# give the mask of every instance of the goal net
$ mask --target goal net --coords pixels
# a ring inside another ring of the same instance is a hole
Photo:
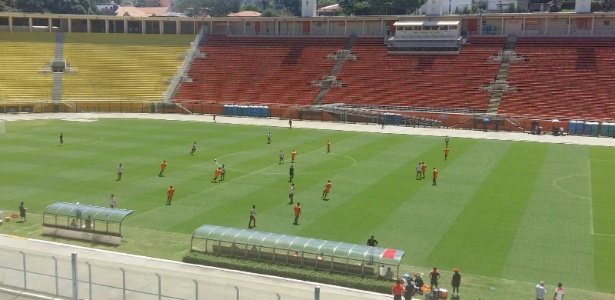
[[[0,120],[0,135],[4,135],[6,133],[5,120],[1,119]]]

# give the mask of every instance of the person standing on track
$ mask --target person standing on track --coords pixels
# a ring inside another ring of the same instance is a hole
[[[395,283],[392,285],[391,290],[392,293],[394,297],[393,296],[393,300],[402,300],[402,295],[404,294],[404,290],[405,290],[401,279],[397,279]]]
[[[459,270],[458,268],[454,268],[454,273],[452,277],[451,284],[452,288],[452,292],[453,294],[455,293],[459,294],[459,288],[461,280],[461,275],[459,274]]]
[[[430,273],[430,287],[433,292],[434,289],[434,285],[437,289],[438,287],[438,281],[440,278],[440,274],[435,266],[432,271]]]

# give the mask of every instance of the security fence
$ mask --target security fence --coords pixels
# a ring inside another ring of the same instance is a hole
[[[266,286],[252,285],[248,282],[234,281],[230,284],[218,276],[195,275],[189,276],[183,272],[177,272],[149,267],[140,267],[108,262],[77,259],[77,255],[58,256],[42,253],[38,253],[5,248],[0,248],[0,285],[12,289],[22,289],[30,292],[68,299],[111,300],[149,299],[202,300],[256,300],[267,299],[290,300],[306,300],[317,299],[315,290],[285,290],[281,287],[277,290]],[[157,262],[152,258],[152,265]]]

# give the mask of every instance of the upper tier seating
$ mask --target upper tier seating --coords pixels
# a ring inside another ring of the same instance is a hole
[[[347,38],[286,38],[209,36],[200,49],[208,57],[196,59],[189,73],[193,83],[183,82],[174,98],[177,101],[206,101],[228,103],[272,103],[295,104],[310,104],[321,89],[310,85],[311,82],[328,75],[335,64],[335,60],[327,60],[326,56],[344,48]]]
[[[344,84],[344,88],[332,88],[322,103],[336,103],[403,106],[448,109],[469,109],[481,111],[486,110],[490,97],[489,93],[478,90],[481,86],[492,81],[498,70],[499,63],[486,61],[489,57],[501,51],[506,40],[498,39],[498,42],[479,43],[464,46],[459,55],[403,55],[387,54],[387,49],[381,38],[359,38],[351,50],[357,57],[357,61],[347,61],[337,78]]]
[[[510,84],[516,87],[519,91],[514,93],[505,93],[500,106],[499,113],[506,114],[549,117],[553,118],[606,119],[615,119],[615,56],[615,38],[542,38],[520,37],[517,41],[515,50],[518,55],[522,55],[526,61],[511,64],[508,80]]]
[[[190,44],[195,38],[191,35],[151,35],[129,34],[96,34],[73,33],[65,35],[64,56],[70,66],[78,68],[78,73],[73,75],[67,74],[63,76],[63,90],[62,99],[74,101],[79,100],[151,100],[160,101],[167,88],[164,79],[174,76],[183,61],[177,57],[190,49]]]
[[[0,72],[0,101],[39,100],[47,100],[51,99],[52,91],[52,76],[47,74],[39,74],[38,70],[43,69],[51,62],[54,56],[54,34],[46,33],[0,32],[0,66],[2,66],[2,72]]]

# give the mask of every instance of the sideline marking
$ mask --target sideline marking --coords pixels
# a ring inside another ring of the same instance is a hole
[[[591,234],[593,235],[595,234],[594,230],[593,217],[593,203],[592,192],[592,188],[591,183],[592,185],[591,176],[591,162],[589,158],[587,159],[588,175],[589,181],[588,179],[589,185],[589,194],[590,214],[590,222]]]

